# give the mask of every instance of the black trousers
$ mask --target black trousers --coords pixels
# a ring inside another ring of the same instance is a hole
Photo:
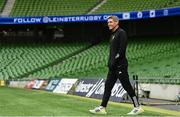
[[[126,65],[122,65],[115,68],[117,69],[114,70],[109,70],[108,73],[107,78],[105,84],[105,89],[104,94],[102,100],[101,106],[106,107],[110,97],[111,93],[111,91],[117,80],[118,79],[119,79],[123,87],[127,92],[128,94],[131,98],[132,100],[132,97],[136,96],[131,84],[129,80],[128,70],[128,66]]]

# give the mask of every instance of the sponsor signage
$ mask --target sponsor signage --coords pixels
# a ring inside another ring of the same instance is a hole
[[[54,90],[52,91],[55,93],[60,93],[67,94],[69,91],[77,81],[79,79],[64,79],[66,78],[62,79],[61,80]]]
[[[126,12],[122,12],[110,14],[102,14],[90,15],[86,15],[68,16],[46,16],[28,17],[1,17],[0,20],[0,24],[46,24],[61,23],[78,22],[102,22],[106,21],[108,16],[114,15],[118,16],[120,20],[129,20],[140,19],[155,18],[159,17],[174,16],[179,16],[180,14],[180,7],[176,7],[178,8],[170,8],[154,10],[155,9],[144,11],[140,11]]]
[[[53,91],[59,83],[61,81],[57,79],[53,79],[52,81],[51,79],[45,89],[45,90],[49,91]]]
[[[13,81],[9,81],[9,87],[23,88],[25,87],[28,81],[22,80],[15,80]]]
[[[34,89],[43,89],[44,87],[45,84],[46,86],[47,82],[46,80],[35,80],[35,82],[32,87]]]
[[[74,95],[85,96],[83,97],[98,98],[102,98],[102,97],[104,93],[105,80],[103,79],[95,80],[97,79],[84,79],[86,80],[81,80],[78,82],[76,87],[73,93]],[[124,89],[119,81],[118,79],[114,86],[111,92],[111,96],[110,100],[115,101],[121,101],[127,96],[127,92]]]

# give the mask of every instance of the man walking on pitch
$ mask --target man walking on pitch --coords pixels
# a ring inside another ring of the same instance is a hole
[[[141,107],[135,94],[135,92],[133,89],[129,80],[128,69],[128,61],[127,61],[125,53],[126,53],[127,41],[127,36],[125,31],[119,27],[119,20],[117,16],[110,16],[109,18],[108,16],[108,21],[107,21],[109,29],[112,33],[110,39],[110,50],[108,64],[109,71],[108,72],[107,78],[105,84],[105,89],[101,105],[95,108],[96,109],[89,110],[91,113],[96,114],[107,114],[106,110],[107,104],[109,100],[111,93],[111,91],[115,83],[116,83],[117,79],[119,79],[123,87],[127,92],[129,96],[130,96],[133,103],[134,107],[132,111],[127,114],[130,115],[136,115],[141,113],[144,111]]]

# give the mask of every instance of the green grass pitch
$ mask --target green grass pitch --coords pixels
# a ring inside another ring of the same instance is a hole
[[[100,104],[100,100],[90,99],[76,96],[66,95],[56,94],[44,91],[35,90],[23,89],[14,88],[0,87],[0,116],[96,116],[89,113],[88,110]],[[126,106],[126,107],[120,104],[110,102],[107,109],[108,113],[106,116],[123,116],[131,110],[131,108]],[[153,116],[168,115],[164,113],[150,111],[145,109],[145,112],[141,115],[144,116]]]

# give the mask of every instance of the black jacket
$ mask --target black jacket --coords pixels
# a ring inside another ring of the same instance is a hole
[[[108,64],[109,69],[113,70],[122,65],[128,65],[127,58],[126,60],[126,55],[127,39],[127,35],[125,31],[123,29],[119,28],[116,31],[112,32],[110,39],[110,50]]]

